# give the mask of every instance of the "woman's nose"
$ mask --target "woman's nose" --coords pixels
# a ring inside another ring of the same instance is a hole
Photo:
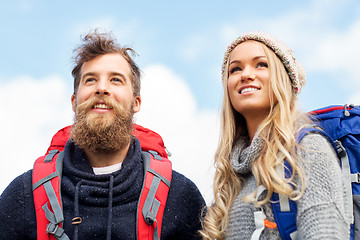
[[[251,81],[255,80],[256,76],[254,72],[251,68],[247,67],[249,68],[245,68],[242,73],[241,78],[242,81]]]

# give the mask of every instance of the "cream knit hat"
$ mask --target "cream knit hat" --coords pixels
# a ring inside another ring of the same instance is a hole
[[[227,71],[229,58],[230,54],[235,47],[241,43],[248,40],[253,40],[261,42],[274,51],[279,58],[283,64],[287,72],[292,83],[293,90],[295,94],[299,93],[306,82],[305,71],[300,63],[296,60],[292,50],[283,43],[279,41],[272,36],[266,33],[257,31],[243,34],[232,42],[228,47],[226,52],[225,52],[222,69],[222,74],[223,82],[227,76]]]

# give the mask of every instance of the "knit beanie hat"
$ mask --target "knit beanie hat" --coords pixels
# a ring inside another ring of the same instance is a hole
[[[272,50],[279,58],[283,64],[287,72],[292,83],[293,90],[295,94],[299,93],[306,82],[305,71],[301,64],[296,60],[292,50],[283,43],[279,41],[275,38],[267,33],[258,31],[254,32],[249,32],[243,34],[232,42],[228,47],[226,52],[225,52],[222,69],[222,77],[224,82],[228,76],[228,63],[230,55],[233,49],[241,43],[250,40],[254,40],[260,42],[264,44]]]

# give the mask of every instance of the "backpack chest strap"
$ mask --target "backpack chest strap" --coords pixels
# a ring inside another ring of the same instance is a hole
[[[261,234],[265,228],[265,224],[264,222],[266,218],[266,215],[265,215],[262,207],[260,206],[256,206],[256,210],[254,212],[254,218],[255,226],[256,228],[251,237],[251,240],[257,240],[259,239]],[[266,189],[263,185],[260,185],[257,191],[255,201],[258,201],[260,196]]]
[[[337,152],[340,159],[341,168],[343,181],[344,181],[344,186],[346,194],[347,205],[348,205],[351,212],[351,223],[354,223],[353,205],[352,192],[352,183],[359,183],[359,173],[351,174],[350,166],[349,161],[348,155],[345,148],[339,140],[335,140],[334,143],[335,143]]]

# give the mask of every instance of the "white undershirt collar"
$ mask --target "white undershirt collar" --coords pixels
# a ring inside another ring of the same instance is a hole
[[[95,175],[100,175],[109,174],[117,171],[121,169],[122,162],[121,164],[121,162],[113,165],[112,165],[104,167],[93,167],[93,171]]]

